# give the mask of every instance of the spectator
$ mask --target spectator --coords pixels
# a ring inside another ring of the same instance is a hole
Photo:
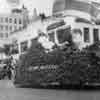
[[[12,55],[8,62],[7,67],[7,74],[9,79],[11,79],[13,74],[14,68],[13,59]]]

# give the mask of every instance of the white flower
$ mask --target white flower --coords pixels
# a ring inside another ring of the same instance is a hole
[[[39,36],[38,42],[42,44],[42,46],[46,49],[50,49],[48,50],[52,49],[53,45],[54,47],[54,43],[50,41],[49,40],[46,36],[41,36],[40,38]]]

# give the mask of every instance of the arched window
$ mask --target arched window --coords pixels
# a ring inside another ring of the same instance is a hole
[[[88,31],[90,31],[88,27],[85,27],[84,30],[84,42],[90,42],[90,32]]]
[[[99,29],[94,28],[93,30],[93,34],[94,42],[98,42],[99,40]]]
[[[67,42],[65,41],[71,42],[72,39],[71,36],[70,32],[71,34],[70,30],[70,26],[69,28],[59,29],[57,30],[57,34],[59,43],[62,43]]]

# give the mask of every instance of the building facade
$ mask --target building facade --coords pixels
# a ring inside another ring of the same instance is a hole
[[[99,8],[100,4],[99,3],[96,3],[90,0],[85,0],[87,1],[83,0],[55,0],[54,4],[53,5],[53,14],[56,15],[62,12],[63,14],[67,15],[71,15],[87,19],[88,20],[94,19],[98,17],[100,14],[100,9]],[[98,4],[99,6],[96,5]]]
[[[10,32],[9,38],[6,40],[13,44],[12,45],[13,50],[12,54],[16,56],[17,54],[17,57],[21,54],[27,51],[27,48],[30,47],[31,44],[33,39],[38,36],[38,33],[41,32],[46,33],[46,34],[48,37],[48,39],[59,46],[66,44],[67,38],[68,40],[67,35],[69,31],[68,28],[70,25],[71,31],[70,29],[74,42],[76,42],[77,46],[81,49],[96,42],[100,41],[100,24],[98,25],[96,24],[94,20],[89,20],[95,15],[91,15],[89,8],[87,11],[86,7],[91,7],[91,4],[86,2],[81,2],[77,0],[71,0],[69,1],[73,1],[71,3],[72,5],[70,6],[72,8],[67,8],[69,7],[66,3],[66,2],[70,0],[66,0],[61,0],[64,2],[57,2],[60,0],[55,0],[58,1],[54,3],[53,11],[53,15],[44,19],[39,18],[39,16],[35,15],[33,19],[32,18],[31,23],[29,23],[27,27],[22,29],[23,30]],[[24,24],[20,24],[20,21],[18,16],[18,29],[20,29],[21,25],[27,25],[25,21],[24,22],[22,21]],[[13,14],[16,14],[16,11],[19,13],[21,11],[19,10],[13,10]],[[14,25],[16,24],[14,22],[15,20],[13,16],[13,24],[12,24],[14,29],[16,29]],[[86,5],[81,7],[83,8],[76,8],[82,4]],[[98,14],[98,9],[94,9],[95,10],[97,11]],[[27,17],[27,15],[25,18],[26,21]],[[25,9],[24,6],[23,8]],[[77,2],[79,3],[76,3]],[[66,6],[63,6],[64,5]],[[93,8],[92,10],[93,11]],[[59,15],[61,16],[58,16]]]
[[[31,46],[32,42],[32,40],[38,36],[37,32],[38,34],[38,29],[42,28],[40,29],[42,30],[44,26],[43,25],[41,22],[41,20],[37,18],[36,20],[30,23],[29,23],[27,27],[19,31],[14,32],[9,36],[8,40],[11,45],[11,50],[12,48],[11,52],[14,57],[17,58],[20,56],[18,55],[25,53],[30,46]]]
[[[26,27],[28,23],[28,11],[27,10],[24,6],[20,9],[13,9],[11,13],[7,14],[0,14],[0,37],[1,45],[6,43],[6,40],[8,44],[9,41],[7,41],[9,36],[14,33],[14,32],[22,29]]]

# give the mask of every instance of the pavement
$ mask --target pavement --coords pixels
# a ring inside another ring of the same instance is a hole
[[[15,88],[12,82],[8,80],[0,80],[0,100],[100,100],[100,90],[93,90],[89,91],[85,90],[84,91],[80,90],[66,90],[68,89],[63,90],[49,89],[42,89],[26,88]]]

